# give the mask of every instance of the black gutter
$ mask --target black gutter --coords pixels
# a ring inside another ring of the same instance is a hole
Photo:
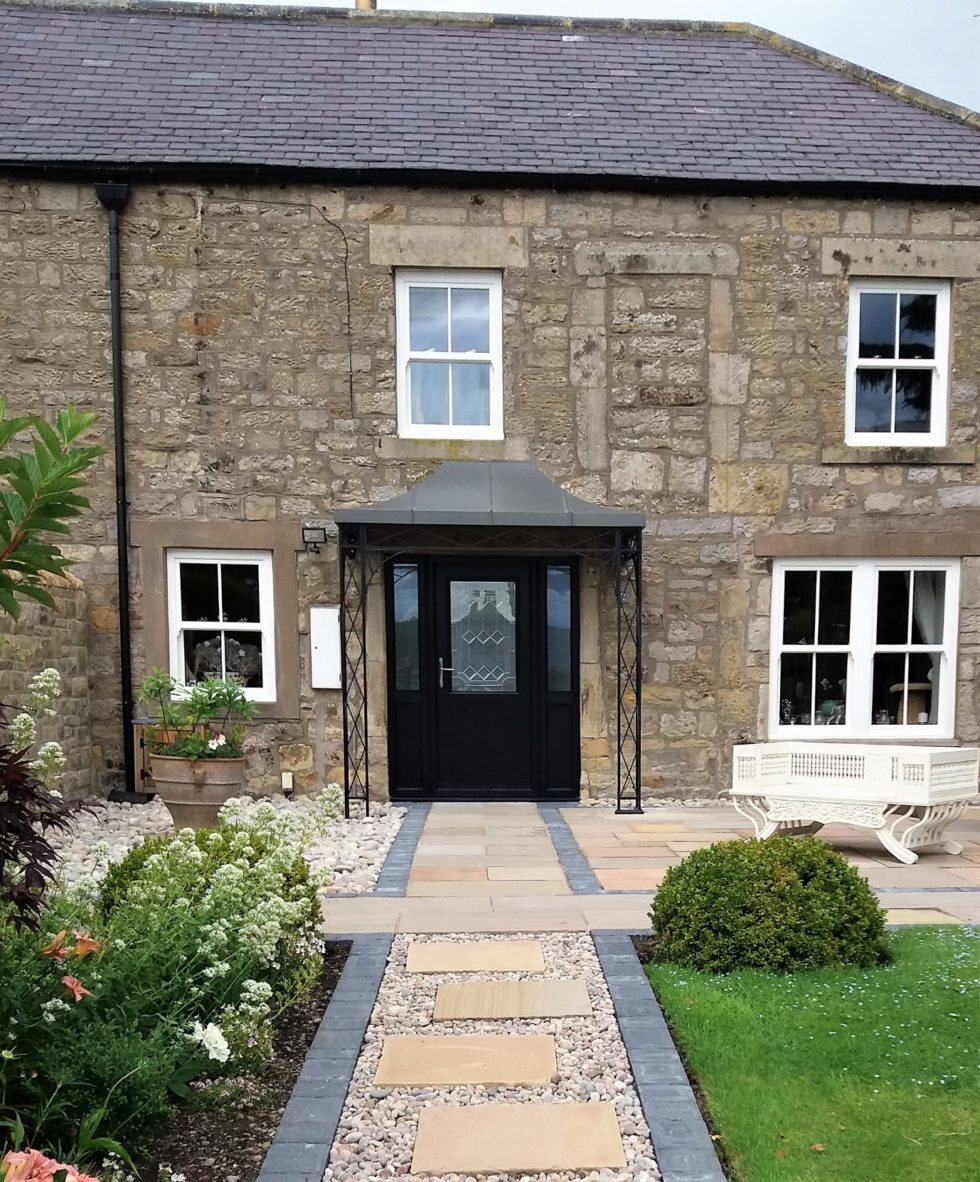
[[[651,174],[606,173],[599,171],[561,172],[464,168],[398,167],[340,167],[309,165],[283,165],[267,162],[178,162],[46,161],[16,160],[0,156],[0,175],[28,180],[52,180],[85,184],[96,167],[102,175],[126,177],[126,181],[163,189],[171,187],[200,193],[202,186],[257,184],[283,189],[287,184],[374,187],[395,185],[433,186],[470,191],[485,189],[526,189],[560,192],[619,192],[707,198],[719,196],[793,199],[791,198],[834,197],[857,201],[890,198],[915,200],[972,202],[980,200],[980,170],[975,181],[925,183],[921,180],[881,181],[852,178],[795,179],[658,176]]]
[[[131,656],[131,622],[130,615],[128,507],[126,471],[124,375],[123,371],[119,220],[130,199],[131,189],[127,183],[102,183],[94,185],[96,197],[108,212],[112,382],[117,556],[117,574],[122,722],[122,743],[124,782],[122,790],[115,790],[109,795],[112,800],[145,801],[150,797],[137,792],[133,723],[134,713]]]

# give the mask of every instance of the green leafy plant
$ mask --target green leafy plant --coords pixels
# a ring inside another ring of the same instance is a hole
[[[828,844],[814,838],[777,836],[763,840],[732,840],[692,852],[681,863],[668,869],[651,909],[656,960],[718,973],[751,968],[783,973],[806,969],[876,966],[890,960],[884,932],[884,914],[866,879]]]
[[[253,717],[256,706],[245,695],[241,685],[233,678],[208,678],[183,691],[165,670],[156,667],[140,685],[139,696],[141,701],[156,708],[160,725],[148,730],[146,741],[152,753],[195,760],[214,758],[240,758],[244,753],[244,723]]]
[[[238,1078],[271,1055],[271,1019],[309,991],[322,965],[321,914],[317,891],[320,880],[302,857],[317,825],[261,804],[246,808],[231,801],[213,831],[186,831],[149,841],[131,852],[106,884],[112,906],[103,907],[93,883],[67,894],[46,896],[40,934],[13,925],[9,910],[0,909],[0,1140],[18,1117],[28,1144],[80,1163],[105,1152],[126,1160],[121,1148],[138,1149],[170,1110],[175,1095],[186,1096],[191,1083]]]
[[[78,440],[92,427],[96,417],[68,406],[57,413],[53,426],[37,415],[7,417],[5,400],[0,397],[0,608],[16,619],[20,613],[19,595],[53,607],[53,600],[43,584],[44,575],[61,575],[70,564],[56,544],[44,536],[69,534],[68,522],[89,508],[89,501],[78,492],[85,484],[84,474],[104,451],[99,447],[78,445]],[[22,433],[30,433],[29,446],[10,454],[15,437]]]

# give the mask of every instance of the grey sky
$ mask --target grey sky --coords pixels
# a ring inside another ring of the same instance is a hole
[[[980,110],[980,14],[980,0],[441,0],[378,0],[379,9],[520,13],[584,17],[594,16],[654,19],[695,19],[752,22],[968,107]]]

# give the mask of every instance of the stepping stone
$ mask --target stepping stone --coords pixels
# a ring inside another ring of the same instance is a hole
[[[541,1018],[572,1016],[589,1016],[593,1013],[585,980],[507,981],[480,981],[440,984],[437,990],[433,1017],[437,1021],[486,1019]]]
[[[406,965],[408,973],[495,972],[540,972],[545,968],[541,946],[538,941],[470,941],[461,943],[443,942],[414,942],[409,946]]]
[[[411,1172],[433,1174],[482,1174],[581,1171],[625,1168],[625,1156],[614,1107],[608,1102],[587,1103],[525,1104],[490,1103],[473,1106],[423,1107],[420,1112]]]
[[[552,1035],[390,1035],[384,1039],[381,1057],[374,1084],[383,1087],[445,1087],[458,1085],[527,1086],[549,1084],[557,1072],[555,1041]]]

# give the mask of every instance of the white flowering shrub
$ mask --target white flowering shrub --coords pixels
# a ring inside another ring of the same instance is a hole
[[[282,1009],[309,992],[323,965],[318,877],[302,855],[336,805],[330,794],[302,821],[267,804],[229,803],[214,831],[187,830],[146,840],[106,872],[100,895],[85,889],[49,899],[41,936],[16,930],[0,916],[0,1057],[0,1090],[31,1127],[32,1143],[69,1144],[86,1112],[105,1107],[101,1128],[109,1137],[121,1132],[131,1146],[166,1115],[173,1094],[186,1095],[193,1080],[238,1075],[268,1062],[273,1053],[273,1019]]]
[[[48,667],[35,674],[29,681],[23,705],[8,723],[9,741],[14,750],[32,752],[34,756],[29,763],[31,770],[49,790],[56,791],[67,762],[62,746],[56,741],[46,741],[37,747],[45,719],[55,718],[58,712],[53,704],[62,694],[61,676],[56,669]]]

